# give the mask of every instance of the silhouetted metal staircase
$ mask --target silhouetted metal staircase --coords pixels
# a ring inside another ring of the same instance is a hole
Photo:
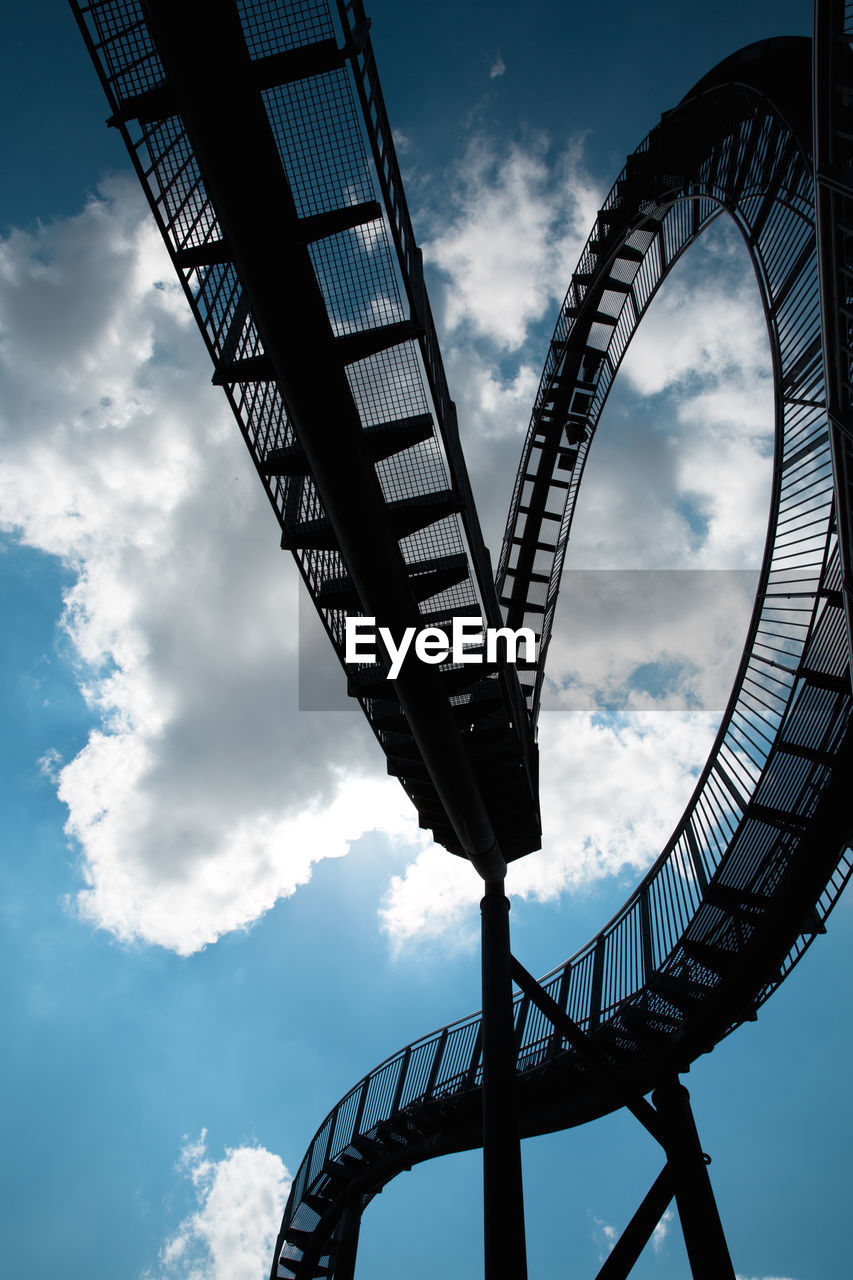
[[[407,627],[449,629],[451,617],[468,617],[497,628],[502,620],[459,442],[455,411],[447,386],[360,1],[339,5],[335,15],[323,0],[289,5],[211,0],[102,0],[73,5],[113,111],[214,363],[213,381],[225,391],[298,568],[342,663],[347,617],[372,616],[398,639]],[[487,876],[540,845],[536,751],[513,664],[446,663],[440,668],[410,661],[392,683],[385,663],[350,672],[349,683],[390,762],[435,840],[475,861]]]
[[[627,1102],[636,1105],[666,1074],[681,1070],[757,1010],[817,935],[851,871],[849,785],[853,750],[851,693],[830,447],[824,399],[809,133],[808,41],[779,40],[730,58],[699,84],[631,157],[601,211],[570,289],[551,345],[523,456],[497,578],[509,626],[533,626],[540,638],[539,663],[521,678],[534,717],[579,480],[607,392],[634,331],[672,264],[723,210],[736,220],[755,266],[777,372],[773,506],[762,574],[747,644],[716,743],[687,810],[662,855],[617,916],[571,960],[515,998],[521,1132],[530,1135],[582,1123]],[[306,1277],[320,1260],[334,1272],[335,1225],[354,1196],[360,1209],[391,1176],[421,1160],[480,1143],[481,1036],[479,1014],[408,1046],[369,1075],[329,1114],[295,1177],[272,1275]],[[350,1174],[326,1180],[330,1160]]]
[[[756,1011],[819,933],[851,871],[849,785],[853,740],[850,671],[851,435],[850,244],[853,239],[849,51],[844,4],[818,4],[815,112],[820,257],[816,241],[808,41],[784,39],[753,46],[719,64],[666,116],[630,158],[601,209],[562,308],[534,407],[494,587],[467,478],[360,0],[182,0],[106,0],[73,6],[175,265],[283,533],[340,658],[347,616],[374,616],[394,634],[464,616],[535,630],[539,654],[520,674],[505,663],[408,667],[392,682],[388,663],[349,668],[348,680],[396,774],[438,841],[470,857],[489,883],[501,880],[503,862],[538,847],[534,729],[567,543],[583,469],[609,388],[637,325],[673,264],[716,217],[727,212],[741,232],[753,265],[767,323],[775,381],[776,434],[771,512],[764,560],[746,647],[712,753],[670,842],[621,910],[583,949],[538,984],[514,960],[516,1069],[521,1129],[527,1135],[579,1124],[625,1104],[659,1138],[676,1073]],[[369,1073],[336,1105],[314,1137],[292,1185],[273,1264],[273,1277],[352,1276],[361,1210],[391,1177],[421,1160],[481,1144],[483,1024],[477,1013],[409,1045]],[[647,1235],[677,1181],[668,1164],[638,1213]],[[626,1245],[608,1272],[626,1275],[632,1249]]]
[[[814,67],[814,152],[818,246],[829,427],[834,461],[842,571],[842,586],[849,631],[853,636],[853,332],[850,325],[853,318],[853,103],[853,76],[850,53],[853,36],[853,10],[841,0],[820,0],[815,6]],[[853,642],[848,660],[853,668]]]

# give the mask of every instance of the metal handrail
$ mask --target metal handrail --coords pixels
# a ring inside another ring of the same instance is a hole
[[[385,612],[400,631],[414,622],[449,627],[452,616],[482,616],[485,626],[499,625],[500,613],[446,381],[360,0],[341,0],[336,16],[327,0],[244,0],[238,15],[221,6],[193,51],[191,21],[163,65],[150,30],[165,49],[175,38],[165,5],[132,0],[71,0],[119,127],[215,366],[214,380],[223,387],[280,526],[336,653],[345,665],[347,618]],[[501,659],[486,673],[447,662],[440,672],[410,661],[392,686],[381,668],[348,670],[348,690],[358,699],[385,755],[437,842],[469,856],[486,878],[541,844],[536,783],[536,749],[514,665]],[[221,163],[209,116],[191,107],[206,81],[193,79],[195,66],[204,67],[204,39],[236,50],[241,21],[249,52],[228,62],[234,82],[229,121],[237,108],[248,140],[256,143],[254,204],[247,198],[239,163]],[[287,362],[301,335],[272,289],[263,290],[267,264],[246,258],[256,208],[270,206],[263,193],[275,192],[276,219],[265,228],[271,262],[290,282],[295,262],[314,323],[301,355]],[[427,422],[429,430],[407,445],[404,430],[375,461],[370,430]],[[225,234],[235,216],[247,235]],[[276,228],[289,218],[290,231],[276,243]],[[336,435],[327,429],[328,418],[344,425]]]
[[[656,253],[657,272],[649,270],[632,291],[633,323],[614,325],[615,354],[602,353],[585,422],[593,427],[630,336],[671,265],[725,205],[751,241],[770,333],[776,386],[777,436],[770,528],[759,593],[734,690],[715,745],[685,813],[658,859],[617,914],[580,951],[542,980],[543,987],[578,1026],[593,1034],[621,1026],[625,1008],[643,1005],[676,1026],[682,1013],[655,990],[657,976],[692,970],[709,996],[725,988],[725,980],[695,960],[696,943],[735,956],[767,919],[832,779],[834,756],[849,739],[853,699],[845,673],[846,635],[837,602],[840,580],[837,543],[832,528],[832,477],[814,340],[819,324],[813,253],[804,248],[810,235],[811,177],[806,146],[796,143],[762,97],[741,87],[727,91],[729,110],[758,130],[757,140],[742,153],[763,177],[763,188],[728,166],[728,177],[741,185],[737,203],[713,183],[706,166],[701,189],[667,190],[666,200],[646,201],[606,256],[592,247],[603,239],[601,218],[587,246],[557,325],[537,400],[513,505],[517,515],[533,439],[540,430],[587,297],[595,298],[595,276],[605,277],[639,224],[655,220],[664,254],[649,239],[645,261]],[[369,1074],[328,1116],[295,1178],[279,1245],[294,1221],[309,1223],[300,1198],[325,1176],[317,1145],[325,1134],[329,1160],[345,1155],[356,1137],[378,1132],[398,1111],[401,1123],[427,1105],[458,1101],[479,1085],[478,1015],[473,1015],[408,1045]],[[717,1018],[711,1040],[729,1032],[777,987],[818,933],[852,870],[853,853],[844,845],[817,894],[815,910],[747,999]],[[527,1076],[572,1053],[564,1038],[520,995],[516,1000],[519,1075]],[[627,165],[604,206],[605,214],[622,206],[654,146],[647,140]],[[800,264],[796,275],[781,271],[778,239],[753,224],[769,222],[769,206],[760,204],[774,181],[778,185],[780,214],[773,229]],[[372,1101],[355,1131],[342,1118],[361,1094]],[[591,429],[570,492],[562,531],[567,536]],[[723,892],[752,905],[736,920],[718,905]],[[428,1088],[407,1087],[415,1052]],[[719,92],[705,88],[702,106],[720,116]],[[502,554],[499,586],[507,581],[512,531]],[[559,571],[552,575],[551,617]]]
[[[757,601],[730,703],[692,799],[664,850],[620,911],[584,947],[542,981],[559,1008],[621,1061],[630,1057],[630,1012],[683,1031],[689,1014],[662,991],[660,979],[688,976],[708,1008],[707,1039],[712,1043],[752,1012],[800,958],[841,892],[853,860],[835,831],[824,878],[804,906],[817,905],[807,921],[787,921],[784,941],[735,1002],[721,959],[745,956],[785,905],[791,873],[809,852],[810,831],[824,822],[838,753],[849,749],[853,711],[842,600],[847,581],[849,498],[827,430],[809,140],[799,135],[764,84],[751,85],[752,65],[729,59],[654,130],[629,160],[602,208],[560,314],[534,408],[494,591],[400,178],[360,0],[336,0],[348,60],[378,181],[428,389],[441,431],[444,458],[462,501],[463,525],[487,620],[496,623],[517,547],[530,552],[545,512],[559,524],[542,614],[527,572],[520,570],[507,607],[523,616],[529,603],[541,636],[538,671],[523,692],[514,672],[501,674],[505,703],[529,753],[565,552],[586,458],[610,386],[637,325],[675,261],[724,208],[747,239],[765,311],[774,369],[777,425],[770,524]],[[274,378],[262,376],[266,353],[180,119],[162,111],[163,69],[133,0],[75,5],[140,175],[259,470],[271,450],[286,451],[295,438]],[[371,1180],[356,1139],[406,1148],[426,1108],[456,1107],[481,1086],[481,1017],[476,1013],[411,1043],[369,1073],[328,1113],[295,1177],[278,1247],[291,1230],[333,1229],[339,1200],[327,1192],[335,1177],[359,1177],[358,1195],[369,1196],[398,1166],[387,1163]],[[565,1064],[575,1051],[540,1011],[520,995],[516,1001],[517,1071],[527,1081]],[[322,523],[325,511],[310,475],[264,481],[283,529]],[[314,598],[345,571],[339,550],[329,547],[296,557]],[[324,38],[306,37],[321,52],[334,43],[331,9],[320,0],[287,9],[325,14]],[[778,42],[763,71],[797,58],[797,42]],[[121,109],[134,103],[139,130],[131,140]],[[394,302],[385,323],[407,327],[411,323]],[[341,615],[323,621],[339,649]],[[243,381],[227,374],[239,360],[253,372]],[[342,336],[360,331],[352,316],[341,321]],[[82,18],[98,14],[97,40]],[[783,107],[790,89],[777,71]],[[215,242],[220,256],[199,254]],[[245,11],[270,6],[245,0]]]

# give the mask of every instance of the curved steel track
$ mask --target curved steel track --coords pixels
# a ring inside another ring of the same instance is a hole
[[[360,0],[340,0],[334,12],[326,0],[181,0],[72,0],[72,6],[111,105],[111,124],[120,130],[214,365],[214,383],[223,386],[290,551],[338,657],[344,662],[347,617],[370,616],[398,638],[408,628],[449,627],[452,617],[478,618],[491,628],[502,624],[495,587],[459,442],[455,408],[450,398]],[[513,664],[407,662],[393,683],[385,655],[378,662],[347,667],[349,693],[358,698],[388,762],[438,843],[470,859],[486,879],[501,879],[509,861],[540,846],[536,749]]]
[[[847,785],[853,752],[850,634],[852,351],[848,313],[853,208],[848,97],[837,92],[846,70],[845,5],[819,3],[816,46],[817,232],[807,40],[770,40],[728,58],[703,79],[632,154],[600,211],[562,308],[534,406],[494,584],[477,521],[360,0],[187,0],[176,8],[160,0],[71,0],[93,59],[223,386],[299,569],[340,658],[347,616],[373,614],[396,634],[408,625],[444,625],[459,613],[536,631],[539,657],[527,669],[446,664],[387,679],[388,663],[349,671],[350,680],[389,763],[438,841],[469,857],[488,882],[539,843],[534,732],[566,548],[585,465],[607,394],[637,326],[672,266],[714,219],[727,214],[741,233],[754,268],[771,346],[776,422],[771,511],[760,582],[744,653],[712,752],[684,814],[658,860],[613,920],[541,985],[578,1035],[560,1029],[524,994],[514,1003],[521,1129],[528,1136],[585,1122],[644,1094],[755,1013],[821,929],[853,866]],[[478,1013],[405,1047],[358,1083],[319,1127],[294,1181],[275,1252],[273,1277],[334,1275],[340,1224],[401,1170],[433,1156],[480,1145],[482,1028]],[[578,1037],[591,1044],[602,1069],[592,1069]]]
[[[776,427],[771,512],[760,583],[743,657],[717,738],[689,805],[664,851],[622,909],[581,951],[541,981],[546,991],[605,1054],[619,1080],[617,1088],[595,1072],[524,994],[515,999],[521,1126],[525,1136],[585,1122],[651,1089],[667,1070],[681,1069],[748,1017],[782,981],[823,925],[853,866],[847,791],[853,748],[851,691],[825,400],[811,152],[808,41],[781,40],[744,50],[706,76],[632,154],[600,211],[563,306],[541,381],[522,458],[498,572],[498,588],[509,626],[534,626],[540,641],[539,664],[521,682],[535,721],[566,546],[586,458],[610,386],[634,332],[672,265],[714,219],[726,212],[741,232],[751,259],[766,318],[774,374]],[[480,1144],[480,1016],[474,1015],[411,1044],[369,1073],[331,1112],[314,1137],[293,1184],[277,1246],[273,1277],[334,1273],[336,1223],[354,1195],[366,1203],[393,1175],[421,1160]]]

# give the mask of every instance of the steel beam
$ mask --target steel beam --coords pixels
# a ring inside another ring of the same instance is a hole
[[[693,1280],[735,1280],[735,1275],[707,1169],[707,1159],[702,1150],[689,1101],[689,1091],[674,1077],[655,1088],[652,1099],[662,1124],[662,1137],[674,1183],[674,1192],[691,1269]]]
[[[354,1280],[357,1250],[362,1214],[359,1196],[357,1201],[349,1202],[344,1209],[336,1231],[337,1249],[335,1254],[334,1271],[335,1280]]]
[[[664,1214],[674,1194],[673,1175],[668,1163],[660,1173],[605,1261],[595,1280],[624,1280],[630,1273]]]
[[[263,103],[257,91],[237,9],[229,0],[187,0],[177,8],[166,0],[146,0],[148,22],[226,240],[240,246],[238,268],[265,348],[329,521],[329,534],[340,548],[366,611],[399,638],[409,626],[419,627],[421,619],[375,469],[363,450],[361,425],[343,363],[339,340],[333,334]],[[459,735],[437,669],[409,662],[394,685],[430,777],[464,851],[485,881],[501,882],[507,868],[469,758]],[[316,430],[319,388],[323,395],[322,431]]]
[[[481,904],[483,1071],[482,1092],[485,1280],[525,1280],[527,1275],[522,1172],[517,1103],[516,1052],[513,1007],[509,922],[509,903],[502,883],[488,885]]]

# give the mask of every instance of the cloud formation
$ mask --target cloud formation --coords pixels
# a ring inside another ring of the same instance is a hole
[[[157,1269],[145,1273],[144,1280],[259,1280],[268,1274],[273,1246],[292,1177],[278,1156],[257,1145],[227,1149],[222,1160],[213,1162],[208,1155],[205,1129],[196,1142],[185,1139],[177,1169],[191,1185],[197,1206],[182,1222],[161,1250]]]
[[[555,300],[561,299],[598,207],[600,194],[583,167],[579,142],[572,145],[553,161],[547,139],[541,137],[500,150],[483,134],[473,137],[449,178],[449,191],[443,191],[441,214],[424,246],[425,260],[442,272],[449,282],[443,298],[443,322],[451,334],[463,324],[504,351],[517,351],[526,339],[529,326],[543,316]]]
[[[448,929],[480,892],[468,866],[429,846],[401,789],[384,776],[383,762],[358,712],[297,712],[297,583],[226,405],[209,384],[209,365],[144,203],[129,180],[116,178],[75,217],[11,236],[0,245],[0,421],[4,463],[0,488],[4,527],[30,545],[61,558],[76,576],[64,602],[63,623],[78,677],[98,724],[72,761],[43,760],[69,809],[67,829],[80,852],[83,885],[75,904],[84,917],[123,940],[157,943],[185,955],[252,921],[309,879],[313,862],[343,855],[358,836],[377,829],[412,851],[414,861],[389,888],[382,919],[395,944]],[[585,477],[568,565],[590,569],[738,569],[756,564],[766,515],[769,387],[760,318],[731,243],[718,237],[663,290],[629,352]],[[609,611],[588,589],[574,601],[570,572],[549,660],[550,706],[571,706],[581,717],[547,717],[542,729],[544,851],[513,870],[513,891],[546,900],[603,876],[644,869],[670,831],[711,735],[709,719],[649,715],[662,680],[673,682],[685,706],[716,707],[745,608],[730,593],[692,613],[660,607],[645,632]],[[556,157],[542,140],[502,148],[482,137],[472,141],[452,180],[449,213],[433,219],[430,251],[445,280],[437,300],[449,326],[445,353],[482,520],[495,558],[538,374],[528,349],[564,289],[599,200],[576,146]],[[618,769],[624,783],[617,805],[602,796],[600,782]],[[581,644],[570,620],[581,612],[595,625]],[[717,636],[710,662],[702,650],[709,635]],[[563,810],[572,793],[572,824]]]
[[[712,714],[646,712],[606,721],[588,714],[544,714],[540,726],[540,784],[544,828],[542,850],[511,865],[507,882],[509,894],[533,901],[553,901],[566,891],[578,892],[607,876],[627,876],[632,883],[660,852],[695,784],[697,770],[707,754],[716,725]],[[397,948],[417,937],[454,939],[458,946],[474,944],[472,913],[482,890],[465,863],[434,847],[423,850],[402,876],[394,876],[380,914],[384,930]]]
[[[746,633],[767,522],[772,448],[772,387],[768,345],[758,298],[737,237],[718,226],[680,262],[652,305],[627,354],[596,437],[583,481],[548,661],[540,736],[543,850],[513,865],[507,886],[515,894],[545,902],[612,876],[638,877],[660,852],[693,788],[725,705]],[[479,253],[488,259],[490,218],[501,219],[500,241],[524,245],[530,205],[558,208],[554,173],[540,154],[517,166],[508,152],[503,164],[474,164],[465,179],[463,204],[471,213],[470,243],[462,216],[442,243],[451,330],[443,344],[451,386],[457,395],[468,463],[488,541],[495,547],[538,378],[528,354],[537,308],[506,286],[505,308],[519,304],[527,319],[511,340],[499,324],[504,311],[481,307]],[[464,865],[429,847],[391,884],[380,914],[383,927],[397,948],[420,938],[473,944],[472,913],[480,892]],[[554,296],[566,287],[573,261],[556,288],[552,279],[537,297]],[[547,271],[544,231],[534,274]],[[453,298],[468,300],[465,317],[453,312]],[[481,142],[472,148],[475,156],[496,154]],[[540,233],[551,213],[541,213]]]
[[[211,386],[207,358],[143,201],[127,179],[115,179],[76,217],[12,236],[0,246],[0,357],[3,466],[0,488],[4,527],[33,547],[59,557],[77,576],[64,601],[63,621],[78,679],[98,722],[83,750],[70,762],[49,761],[69,810],[67,830],[78,843],[85,886],[76,900],[82,915],[126,941],[138,939],[187,953],[254,919],[309,878],[314,861],[344,855],[353,839],[374,828],[418,844],[416,818],[400,788],[386,777],[360,716],[351,713],[314,715],[296,713],[296,576],[289,558],[278,550],[278,533],[225,402]]]
[[[616,1227],[600,1218],[592,1216],[593,1236],[601,1251],[600,1256],[602,1261],[614,1248],[620,1237],[620,1232]],[[666,1210],[658,1223],[653,1230],[650,1239],[653,1250],[656,1255],[660,1254],[669,1235],[675,1216],[675,1210],[671,1207]],[[736,1280],[746,1280],[742,1276]]]

